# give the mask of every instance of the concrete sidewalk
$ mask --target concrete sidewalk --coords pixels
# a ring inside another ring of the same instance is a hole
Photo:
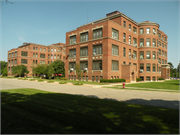
[[[94,85],[95,86],[77,86],[70,84],[61,84],[53,83],[37,82],[24,80],[10,79],[6,79],[0,78],[0,88],[1,90],[6,89],[25,88],[32,88],[53,92],[62,93],[78,95],[93,97],[103,99],[114,100],[118,101],[131,103],[136,104],[147,105],[160,107],[169,108],[179,109],[179,98],[180,94],[178,93],[163,92],[147,91],[143,91],[133,90],[135,91],[124,89],[126,90],[117,90],[106,88],[99,88]]]

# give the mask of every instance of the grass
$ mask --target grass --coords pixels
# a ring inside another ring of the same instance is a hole
[[[37,79],[29,79],[29,81],[35,81]]]
[[[44,80],[42,79],[38,79],[38,82],[44,82]]]
[[[53,83],[54,81],[53,80],[49,80],[49,81],[46,82],[48,83]]]
[[[146,88],[161,89],[177,90],[179,90],[179,80],[166,80],[168,81],[160,82],[152,82],[142,83],[130,84],[126,84],[126,87],[133,87]]]
[[[83,85],[83,83],[81,82],[77,82],[72,85]]]
[[[67,82],[59,82],[59,84],[67,84]]]
[[[139,105],[132,104],[108,100],[89,97],[57,93],[50,92],[27,88],[19,89],[1,90],[1,133],[4,134],[179,134],[179,110],[175,109],[168,109],[156,107]]]

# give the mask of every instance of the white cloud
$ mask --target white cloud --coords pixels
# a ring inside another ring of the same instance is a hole
[[[26,41],[22,36],[18,36],[18,39],[21,41],[26,42]]]

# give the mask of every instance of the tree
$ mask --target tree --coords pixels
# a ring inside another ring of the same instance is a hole
[[[54,74],[63,74],[64,77],[65,75],[64,62],[63,62],[59,60],[56,61],[52,62],[54,63],[51,63],[54,69]]]
[[[41,64],[43,65],[38,64],[36,68],[35,66],[34,69],[33,69],[35,74],[42,75],[47,75],[47,65],[45,64]]]
[[[7,67],[5,67],[2,74],[3,76],[7,76],[8,70],[7,72]]]
[[[76,68],[77,78],[80,82],[80,77],[82,77],[82,71],[80,69],[79,64],[76,64]],[[79,82],[78,81],[78,83],[79,83]]]
[[[49,77],[49,80],[54,72],[54,69],[52,65],[53,64],[51,64],[47,66],[47,73]]]
[[[170,62],[167,63],[170,65],[170,71],[171,69],[171,72],[174,67],[172,63]]]
[[[13,66],[12,69],[12,74],[18,74],[19,78],[21,76],[25,76],[24,75],[29,73],[29,71],[28,71],[26,66],[22,65],[16,65],[18,66]]]
[[[1,67],[1,73],[2,75],[5,67],[7,70],[7,62],[4,61],[0,61]]]

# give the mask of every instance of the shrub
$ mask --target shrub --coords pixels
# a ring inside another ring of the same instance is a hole
[[[100,82],[105,82],[112,83],[121,82],[125,82],[125,79],[100,79]]]
[[[24,78],[19,78],[17,79],[22,80]]]
[[[82,83],[77,82],[77,83],[72,84],[74,85],[83,85],[83,83]]]
[[[53,83],[54,81],[53,80],[49,80],[49,81],[46,82],[48,83]]]
[[[38,82],[43,82],[44,80],[43,79],[39,79]]]
[[[166,80],[163,78],[158,78],[158,80]]]
[[[23,78],[23,80],[29,80],[27,78]]]
[[[140,78],[136,78],[137,83],[138,81],[142,81],[142,79]]]
[[[37,79],[31,79],[28,81],[35,81]]]
[[[58,78],[61,80],[69,80],[67,78],[61,77],[63,78]]]
[[[59,84],[67,84],[67,82],[59,82]]]

